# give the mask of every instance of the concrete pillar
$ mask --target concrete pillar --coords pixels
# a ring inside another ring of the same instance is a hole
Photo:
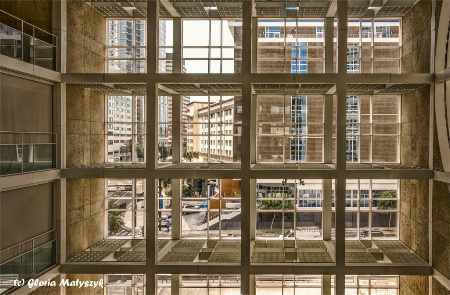
[[[154,197],[157,195],[157,185],[156,181],[158,177],[156,170],[157,166],[157,150],[158,136],[157,132],[158,114],[158,90],[156,82],[154,78],[158,70],[159,19],[159,1],[147,1],[147,70],[148,76],[146,112],[147,110],[147,132],[146,151],[147,166],[146,170],[147,174],[146,183],[146,203],[148,204],[146,208],[146,236],[147,240],[146,249],[146,264],[148,270],[146,274],[146,294],[157,294],[156,274],[157,240],[157,230],[157,220],[156,211],[158,198]]]
[[[346,114],[347,60],[347,12],[348,0],[342,0],[337,2],[338,24],[338,70],[339,76],[337,86],[337,122],[336,145],[336,168],[338,172],[338,176],[336,180],[335,195],[336,201],[336,222],[336,266],[340,268],[345,266],[345,197],[346,181],[345,177],[346,163]],[[335,284],[335,294],[345,294],[345,274],[341,272],[336,275]]]
[[[331,275],[323,275],[322,280],[322,295],[331,295]]]
[[[173,57],[173,63],[172,72],[175,73],[182,73],[183,71],[182,58],[182,22],[181,18],[173,18],[173,54],[172,59]]]
[[[172,211],[172,228],[171,226],[172,234],[172,239],[177,240],[181,238],[181,203],[182,183],[183,179],[172,179],[172,207],[171,205]]]
[[[178,274],[172,274],[171,277],[171,294],[174,295],[179,295],[180,293],[180,275]]]
[[[182,95],[172,95],[172,163],[180,163],[181,161],[182,148],[181,143],[181,132],[182,128],[181,124],[181,120],[183,108],[182,103]]]

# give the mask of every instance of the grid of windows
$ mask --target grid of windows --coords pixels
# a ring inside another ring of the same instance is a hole
[[[106,162],[144,162],[145,156],[145,140],[146,136],[145,127],[145,98],[142,96],[106,96],[107,108],[105,123],[107,147],[107,151]]]
[[[112,73],[144,73],[146,65],[145,64],[145,51],[146,43],[145,39],[146,31],[146,27],[145,20],[108,20],[108,30],[107,34],[108,38],[107,47],[107,72]]]
[[[234,98],[209,96],[202,98],[202,101],[192,102],[187,107],[189,115],[184,117],[188,120],[183,122],[183,130],[181,135],[187,143],[186,148],[182,153],[189,156],[189,152],[198,152],[198,157],[191,158],[183,156],[187,162],[240,162],[241,156],[240,151],[240,147],[242,127],[242,120],[241,116],[242,110],[242,101],[240,97],[235,96]]]
[[[105,205],[106,211],[105,218],[105,222],[107,237],[122,238],[145,238],[145,232],[144,228],[145,222],[145,179],[106,179],[107,192],[105,199]]]

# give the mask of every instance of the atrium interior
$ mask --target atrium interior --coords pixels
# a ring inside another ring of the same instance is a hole
[[[8,0],[0,2],[0,293],[11,294],[258,294],[450,295],[450,1],[442,0]],[[16,286],[21,281],[103,280],[104,288],[65,286]]]

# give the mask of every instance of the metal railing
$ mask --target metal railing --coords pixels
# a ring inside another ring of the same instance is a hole
[[[4,291],[10,288],[14,287],[14,280],[28,279],[40,273],[49,267],[56,264],[56,230],[51,230],[27,240],[14,245],[1,251],[0,252],[0,291]]]
[[[56,133],[36,132],[20,132],[0,131],[0,175],[18,174],[28,172],[52,169],[56,168]]]
[[[0,54],[45,68],[52,70],[56,70],[56,60],[57,38],[56,36],[22,20],[0,9]]]

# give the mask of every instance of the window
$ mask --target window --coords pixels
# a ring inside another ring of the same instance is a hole
[[[110,73],[144,73],[145,71],[145,30],[141,29],[145,27],[145,20],[108,20],[108,27],[107,54],[107,71]]]
[[[359,148],[359,96],[347,96],[347,123],[346,132],[347,136],[346,141],[346,158],[347,162],[358,162],[359,160],[358,154]]]
[[[145,221],[145,180],[141,179],[106,179],[107,193],[105,197],[105,205],[107,209],[107,218],[105,218],[105,225],[107,228],[106,232],[108,237],[118,237],[145,238],[145,233],[144,229]]]
[[[265,31],[265,38],[280,38],[280,27],[278,27],[266,26]]]
[[[108,144],[106,162],[144,162],[145,136],[145,113],[143,115],[145,99],[143,96],[106,96],[106,100],[114,102],[113,106],[119,104],[126,99],[132,103],[125,104],[123,108],[108,107],[108,114],[110,114],[114,117],[108,117],[108,123],[106,124],[107,132],[106,140]],[[122,115],[127,112],[133,116]]]

